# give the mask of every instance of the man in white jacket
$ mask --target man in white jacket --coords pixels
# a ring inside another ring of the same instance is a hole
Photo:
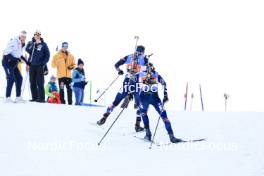
[[[12,102],[11,95],[13,85],[15,82],[16,88],[16,97],[15,102],[19,103],[20,102],[24,102],[23,98],[21,96],[21,90],[23,78],[17,66],[20,61],[23,60],[27,63],[26,59],[23,56],[23,52],[22,50],[25,45],[26,35],[27,35],[26,31],[22,31],[18,36],[14,38],[9,41],[5,50],[2,62],[2,66],[3,66],[5,71],[7,80],[6,93],[6,102]]]

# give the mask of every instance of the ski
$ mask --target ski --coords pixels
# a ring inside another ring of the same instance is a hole
[[[135,131],[133,132],[123,133],[122,136],[126,136],[133,135],[140,134],[146,131],[144,130],[142,131],[137,132]]]
[[[136,136],[132,136],[135,138],[140,140],[144,142],[150,143],[152,142],[144,138]],[[158,145],[158,142],[157,144],[154,140],[153,143],[154,144]]]
[[[186,143],[192,143],[206,141],[206,139],[204,138],[200,138],[200,139],[186,140],[180,141],[182,142],[173,143],[169,142],[171,143],[157,143],[155,144],[159,147],[163,146],[174,145]]]
[[[106,129],[104,127],[99,125],[96,123],[92,122],[88,122],[90,125],[100,128],[103,130]]]

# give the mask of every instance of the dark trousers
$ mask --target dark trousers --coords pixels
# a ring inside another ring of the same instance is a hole
[[[21,96],[21,91],[22,83],[23,79],[21,74],[17,66],[17,62],[16,64],[10,63],[6,63],[8,64],[3,64],[4,69],[6,74],[7,81],[6,92],[6,96],[7,98],[11,96],[12,89],[13,87],[14,82],[16,86],[16,96],[19,97]],[[7,58],[2,59],[4,60]]]
[[[72,90],[71,85],[72,79],[70,78],[59,78],[60,93],[61,103],[64,104],[65,104],[64,92],[64,88],[66,85],[67,92],[67,97],[69,106],[70,105],[72,105]]]
[[[146,130],[149,130],[149,119],[147,114],[149,107],[149,105],[152,105],[161,117],[163,120],[165,125],[166,131],[167,129],[168,134],[173,134],[173,130],[172,129],[171,124],[167,116],[167,115],[166,111],[162,108],[162,103],[159,97],[158,93],[149,93],[141,92],[140,95],[140,105],[141,103],[140,109],[142,116],[142,117],[144,124]]]
[[[30,86],[31,90],[32,98],[33,101],[44,102],[45,102],[45,97],[44,82],[45,84],[44,75],[44,67],[42,66],[30,66],[29,74],[30,76]]]

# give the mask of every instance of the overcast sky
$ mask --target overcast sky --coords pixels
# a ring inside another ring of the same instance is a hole
[[[117,73],[114,69],[114,63],[122,57],[133,52],[135,34],[140,37],[139,43],[145,45],[147,54],[154,53],[151,61],[155,64],[157,69],[167,82],[170,101],[167,106],[176,110],[183,110],[184,94],[186,82],[190,84],[190,93],[194,91],[194,99],[193,110],[200,110],[199,91],[199,82],[203,89],[205,109],[209,111],[224,111],[224,99],[222,95],[226,92],[230,94],[229,109],[234,111],[238,110],[251,111],[263,111],[264,89],[263,77],[264,39],[264,1],[250,0],[186,0],[182,1],[170,0],[93,0],[56,1],[48,0],[43,1],[23,0],[6,0],[0,2],[1,7],[0,16],[1,21],[0,48],[4,49],[9,39],[17,34],[22,30],[27,30],[29,34],[28,41],[36,29],[41,30],[53,56],[57,45],[61,45],[62,40],[69,42],[69,48],[77,60],[80,56],[85,62],[86,74],[89,80],[93,80],[94,90],[106,87],[115,77]],[[120,83],[116,84],[107,95],[107,104],[112,101],[121,83],[121,78]],[[3,72],[1,68],[1,88],[5,85]],[[3,89],[0,94],[5,94]]]

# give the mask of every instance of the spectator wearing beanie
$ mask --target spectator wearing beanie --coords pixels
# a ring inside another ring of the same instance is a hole
[[[75,105],[81,105],[83,104],[84,94],[84,89],[86,85],[88,82],[85,81],[85,75],[83,67],[84,67],[84,62],[80,59],[78,59],[78,67],[75,69],[74,70],[72,76],[73,85],[73,89],[75,96]]]

